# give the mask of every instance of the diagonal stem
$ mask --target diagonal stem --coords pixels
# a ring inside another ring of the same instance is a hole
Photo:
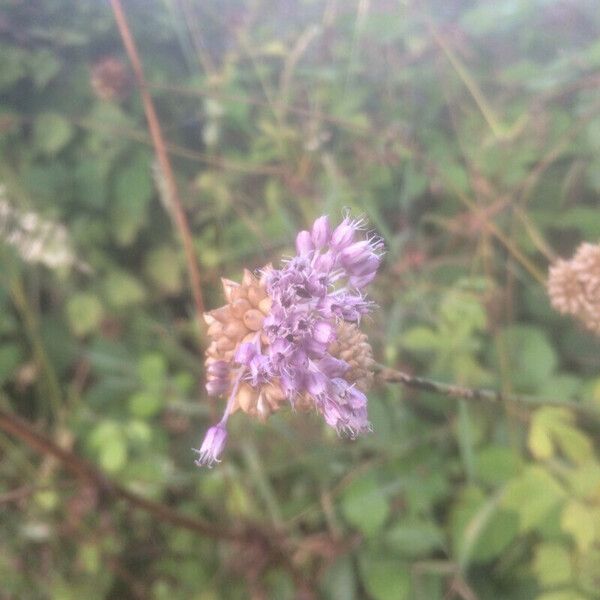
[[[189,225],[180,197],[174,173],[168,156],[167,149],[153,101],[146,82],[141,61],[120,0],[110,0],[111,5],[121,37],[132,66],[139,89],[152,141],[161,172],[165,180],[169,202],[172,205],[175,223],[181,236],[184,248],[188,273],[196,310],[196,316],[199,323],[203,322],[202,318],[204,307],[199,269]]]
[[[134,507],[150,513],[160,521],[190,530],[214,539],[235,539],[244,540],[248,536],[245,530],[226,529],[214,524],[181,513],[163,504],[142,497],[110,479],[101,471],[90,462],[61,447],[44,434],[34,429],[30,423],[6,410],[0,408],[0,429],[25,443],[33,449],[42,454],[51,455],[60,460],[66,468],[76,477],[92,485],[106,496],[115,500],[124,500]]]

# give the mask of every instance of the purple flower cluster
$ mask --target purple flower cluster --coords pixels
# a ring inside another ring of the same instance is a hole
[[[354,437],[371,429],[367,415],[367,399],[364,393],[343,378],[349,367],[348,363],[331,355],[327,350],[336,338],[336,323],[340,320],[357,323],[374,305],[364,297],[362,289],[375,278],[383,250],[382,240],[375,236],[357,240],[357,233],[363,229],[363,221],[346,218],[333,230],[326,215],[315,221],[310,231],[301,231],[296,238],[297,255],[286,262],[281,269],[267,271],[266,289],[272,301],[271,311],[253,341],[240,344],[233,359],[238,368],[235,388],[242,379],[255,388],[271,383],[279,385],[292,406],[308,397],[330,426],[342,433]],[[217,460],[224,444],[228,407],[221,423],[209,431],[202,446],[197,464],[210,464]],[[264,335],[269,342],[263,345],[260,338]],[[235,389],[230,397],[229,406],[235,394]],[[222,364],[213,368],[222,371]]]

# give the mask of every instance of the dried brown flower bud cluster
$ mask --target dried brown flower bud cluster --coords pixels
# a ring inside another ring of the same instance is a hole
[[[553,307],[562,314],[569,314],[577,318],[589,329],[600,335],[600,244],[582,243],[571,260],[559,260],[550,267],[547,287],[550,300]]]
[[[221,279],[227,304],[209,312],[204,315],[211,343],[206,351],[206,364],[208,376],[208,383],[217,382],[218,377],[212,374],[210,366],[223,362],[230,364],[239,345],[244,342],[251,342],[262,329],[264,319],[270,312],[272,302],[265,289],[265,274],[260,278],[255,277],[250,271],[244,270],[243,278],[240,284],[227,279]],[[328,347],[331,355],[347,362],[351,366],[343,378],[365,393],[373,383],[373,367],[375,363],[371,347],[365,334],[354,324],[340,320],[336,329],[336,340]],[[242,410],[250,415],[264,419],[286,403],[286,396],[280,385],[276,381],[257,389],[242,380],[237,391],[232,411]],[[313,402],[307,394],[295,402],[295,408],[302,410],[313,408]],[[269,343],[265,333],[260,333],[261,344],[265,347]],[[262,272],[267,273],[270,264]]]
[[[231,363],[236,349],[242,342],[250,342],[261,329],[265,316],[269,314],[272,303],[265,290],[265,277],[258,278],[245,268],[241,284],[222,278],[223,289],[227,304],[204,315],[208,327],[208,334],[212,341],[206,352],[206,366],[211,382],[210,365],[219,361]],[[243,381],[239,386],[232,412],[242,409],[246,413],[264,418],[279,407],[285,398],[280,388],[273,385],[266,386],[260,392]],[[268,344],[266,336],[261,333],[261,343]]]
[[[354,324],[341,321],[337,324],[336,333],[336,340],[330,345],[329,350],[332,356],[346,361],[350,366],[344,377],[348,382],[353,383],[363,392],[367,392],[372,385],[374,377],[373,368],[375,364],[373,357],[372,349],[368,341],[368,337]]]

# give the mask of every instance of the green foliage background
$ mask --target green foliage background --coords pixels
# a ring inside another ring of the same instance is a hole
[[[369,394],[374,433],[355,442],[340,440],[315,417],[283,411],[262,425],[237,414],[223,464],[212,470],[196,470],[191,452],[213,419],[202,388],[202,334],[195,323],[179,238],[162,201],[144,116],[134,83],[110,101],[99,98],[90,84],[93,67],[108,55],[128,65],[108,3],[91,0],[0,1],[0,183],[9,204],[66,227],[78,264],[56,269],[24,261],[12,243],[0,244],[0,402],[131,489],[190,514],[228,525],[251,521],[278,528],[300,548],[291,558],[309,582],[304,598],[388,600],[486,599],[589,600],[600,598],[600,424],[561,407],[479,406],[381,384]],[[551,311],[544,287],[548,261],[600,236],[600,13],[594,0],[409,1],[261,0],[151,0],[124,3],[170,148],[193,234],[208,308],[222,304],[219,277],[239,278],[243,267],[255,268],[292,251],[295,232],[324,212],[338,219],[345,206],[365,215],[387,243],[386,261],[372,293],[380,308],[365,325],[380,362],[446,381],[583,402],[600,409],[600,343],[576,323]],[[170,526],[121,503],[105,503],[93,490],[79,484],[55,462],[0,433],[0,599],[216,599],[301,597],[285,567],[261,568],[261,547],[249,551]]]

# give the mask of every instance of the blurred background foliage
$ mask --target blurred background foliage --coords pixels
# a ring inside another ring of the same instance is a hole
[[[260,550],[205,538],[117,502],[103,502],[101,493],[69,476],[52,456],[40,456],[5,433],[0,433],[0,599],[183,599],[302,598],[395,600],[480,599],[592,600],[600,598],[600,423],[560,407],[480,406],[379,384],[369,395],[374,433],[355,442],[338,439],[317,417],[281,412],[263,424],[236,415],[224,463],[212,470],[196,470],[191,452],[216,414],[202,391],[202,330],[195,321],[180,243],[154,157],[138,93],[108,3],[91,0],[1,0],[0,5],[0,256],[0,403],[139,494],[227,527],[249,521],[277,529],[296,543],[291,560],[307,582],[301,590],[287,568],[265,562]],[[372,293],[380,308],[365,325],[381,363],[450,382],[584,402],[600,408],[600,343],[573,321],[551,312],[544,285],[548,264],[583,241],[600,238],[600,13],[595,0],[349,0],[130,0],[125,7],[167,139],[193,233],[208,309],[223,303],[219,277],[233,278],[292,251],[295,232],[326,212],[336,221],[346,207],[366,216],[387,243],[386,261]]]

